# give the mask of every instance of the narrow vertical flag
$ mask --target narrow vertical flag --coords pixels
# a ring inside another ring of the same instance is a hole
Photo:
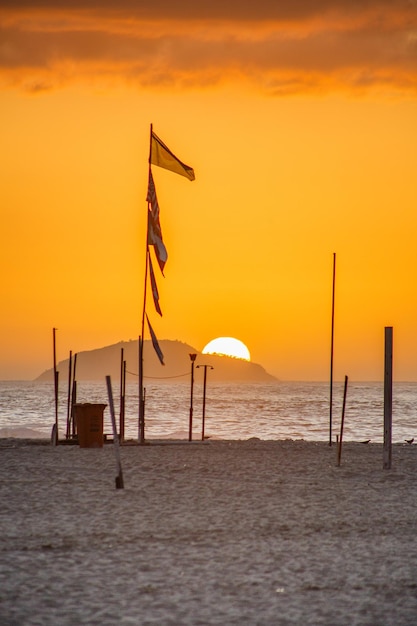
[[[164,357],[160,347],[158,341],[149,321],[147,314],[146,313],[146,317],[153,346],[158,357],[162,365],[166,365],[164,363]]]
[[[168,257],[167,251],[163,242],[159,216],[160,211],[151,169],[149,167],[149,177],[147,198],[148,206],[148,245],[153,245],[162,274]]]
[[[159,229],[160,229],[159,215],[160,211],[158,202],[156,194],[156,190],[154,182],[151,168],[149,168],[148,188],[147,195],[147,201],[150,206],[151,211],[156,224],[157,224]],[[159,233],[161,238],[163,234]]]
[[[153,297],[154,302],[156,311],[162,316],[162,312],[159,303],[159,294],[156,281],[152,264],[151,258],[149,255],[149,260],[150,278]]]
[[[177,158],[156,134],[152,130],[151,137],[151,144],[150,163],[169,170],[186,177],[191,181],[195,180],[195,176],[193,168],[185,164]]]
[[[148,245],[153,245],[155,253],[159,266],[163,275],[164,271],[164,267],[166,263],[168,256],[167,251],[164,244],[162,240],[158,235],[158,230],[155,226],[155,223],[152,216],[151,211],[148,211]]]

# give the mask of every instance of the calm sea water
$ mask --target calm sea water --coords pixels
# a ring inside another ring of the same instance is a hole
[[[313,441],[329,441],[329,383],[280,382],[272,384],[207,384],[205,434],[216,439],[246,439],[252,437],[263,439],[303,439]],[[0,436],[41,437],[49,438],[55,418],[54,388],[51,383],[15,382],[0,382]],[[191,398],[189,383],[174,384],[149,384],[146,388],[146,438],[187,438]],[[347,396],[343,437],[345,441],[358,441],[370,439],[374,442],[383,442],[383,383],[349,383]],[[393,442],[399,442],[417,436],[417,383],[393,383]],[[126,386],[125,437],[138,439],[138,386],[133,383]],[[104,382],[78,382],[77,402],[94,402],[108,404],[107,388]],[[203,387],[199,384],[195,384],[193,396],[193,438],[201,439]],[[340,430],[344,383],[335,383],[333,390],[333,441]],[[67,390],[61,389],[59,397],[59,435],[64,437],[67,415]],[[113,392],[117,423],[119,412],[119,385],[114,381]],[[111,433],[110,409],[106,408],[104,414],[104,431]]]

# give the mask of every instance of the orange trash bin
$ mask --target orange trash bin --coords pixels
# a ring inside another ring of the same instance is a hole
[[[96,448],[103,447],[104,438],[103,431],[103,414],[106,404],[80,403],[76,403],[74,406],[76,430],[78,438],[78,443],[81,448]]]

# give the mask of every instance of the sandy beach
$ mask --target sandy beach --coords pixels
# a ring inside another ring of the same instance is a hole
[[[0,527],[0,624],[5,625],[76,625],[80,624],[203,625],[411,625],[417,624],[417,445],[393,445],[392,470],[383,470],[382,444],[344,443],[341,467],[337,467],[337,445],[299,441],[225,441],[120,447],[125,488],[115,490],[116,462],[112,443],[100,449],[81,449],[77,446],[52,446],[47,442],[3,438],[0,442],[1,504]]]

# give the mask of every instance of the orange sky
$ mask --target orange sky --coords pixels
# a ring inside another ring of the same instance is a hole
[[[153,172],[161,210],[161,224],[169,256],[164,279],[157,273],[163,317],[159,319],[149,301],[148,312],[157,337],[186,341],[199,350],[216,336],[233,336],[247,344],[253,360],[285,380],[327,380],[329,371],[332,253],[337,252],[335,377],[377,381],[383,378],[383,326],[394,325],[394,373],[396,380],[417,380],[417,242],[417,3],[406,1],[340,1],[176,2],[35,2],[2,1],[0,11],[0,204],[3,218],[0,233],[1,284],[0,379],[33,378],[52,364],[52,327],[58,327],[58,357],[138,337],[143,293],[149,125],[182,160],[196,169],[194,183],[154,166]]]

